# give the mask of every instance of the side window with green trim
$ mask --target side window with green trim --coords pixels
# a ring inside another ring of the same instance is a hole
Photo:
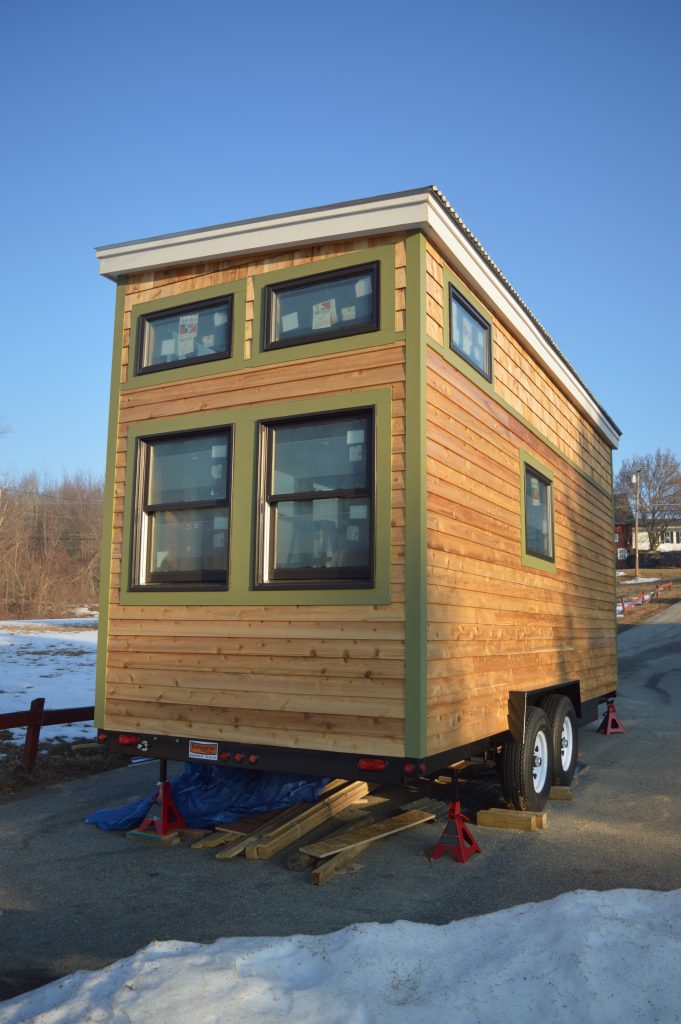
[[[233,296],[229,294],[218,298],[169,308],[139,316],[138,324],[136,373],[141,374],[215,360],[228,358],[231,354],[233,310]]]
[[[525,463],[525,478],[524,482],[525,494],[524,508],[525,512],[524,532],[525,536],[525,550],[528,555],[550,562],[554,562],[553,489],[552,481],[546,478],[533,467]]]
[[[372,586],[374,573],[374,411],[365,409],[330,415],[287,419],[261,424],[261,486],[259,536],[259,585],[281,587],[353,587]]]
[[[489,323],[480,313],[451,283],[449,290],[450,312],[450,348],[476,369],[490,382],[492,376],[491,339],[491,328]]]
[[[301,279],[268,285],[265,290],[264,300],[265,310],[264,348],[269,349],[333,339],[361,333],[374,332],[380,330],[379,279],[379,263],[375,262],[343,270],[307,276]]]
[[[212,589],[227,586],[230,510],[231,427],[142,438],[138,439],[133,566],[133,588],[174,589]]]

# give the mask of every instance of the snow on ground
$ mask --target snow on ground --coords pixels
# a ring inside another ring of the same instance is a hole
[[[94,703],[97,619],[89,618],[0,622],[0,713],[28,710],[32,699],[44,696],[46,708],[57,709],[87,706]],[[41,730],[41,739],[63,738],[72,741],[80,737],[94,738],[95,728],[87,722],[70,725],[45,726]],[[26,729],[13,729],[12,735],[16,742],[23,743]]]
[[[525,905],[440,926],[404,922],[359,924],[325,936],[220,939],[211,945],[173,941],[155,942],[137,953],[98,972],[79,972],[0,1005],[0,1024],[186,1024],[195,1020],[205,1024],[273,1024],[281,1020],[297,1024],[418,1024],[462,1020],[470,1024],[524,1024],[528,1021],[612,1024],[670,1024],[681,1019],[681,891],[662,893],[634,890],[616,890],[608,892],[573,892],[544,903]]]

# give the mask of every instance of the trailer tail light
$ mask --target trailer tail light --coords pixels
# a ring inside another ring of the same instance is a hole
[[[248,758],[249,763],[254,765],[257,764],[258,760],[259,760],[258,755],[254,753],[249,753]]]
[[[387,763],[383,758],[371,758],[363,757],[358,759],[358,767],[363,771],[382,771],[386,769]]]
[[[99,732],[97,738],[99,742],[105,742],[107,738],[107,734],[104,732]]]
[[[243,762],[244,758],[244,757],[243,753],[239,752],[238,752],[234,754],[233,759],[235,763],[239,763]]]
[[[423,775],[427,774],[428,767],[426,763],[425,762],[421,762],[419,766],[420,773]]]
[[[219,756],[221,761],[228,761],[230,757],[230,753],[226,751],[222,751]]]
[[[118,739],[119,745],[130,746],[136,746],[138,742],[139,738],[137,735],[127,734],[119,734]]]
[[[415,769],[414,764],[410,762],[406,762],[403,767],[404,774],[410,774],[414,773]]]

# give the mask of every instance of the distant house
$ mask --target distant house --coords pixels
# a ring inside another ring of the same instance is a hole
[[[614,493],[614,519],[615,529],[614,538],[616,553],[616,564],[619,569],[626,566],[630,555],[634,550],[635,545],[634,538],[634,517],[628,496],[624,493]],[[639,546],[641,534],[639,530]]]
[[[671,524],[670,528],[664,531],[662,535],[662,540],[658,546],[657,550],[661,552],[681,552],[681,520],[677,520]],[[648,534],[645,530],[639,529],[639,551],[649,551],[650,549]]]

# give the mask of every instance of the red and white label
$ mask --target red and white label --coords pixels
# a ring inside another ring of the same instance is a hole
[[[189,757],[200,760],[213,761],[217,761],[218,757],[218,746],[217,742],[210,742],[191,740],[189,742]]]

